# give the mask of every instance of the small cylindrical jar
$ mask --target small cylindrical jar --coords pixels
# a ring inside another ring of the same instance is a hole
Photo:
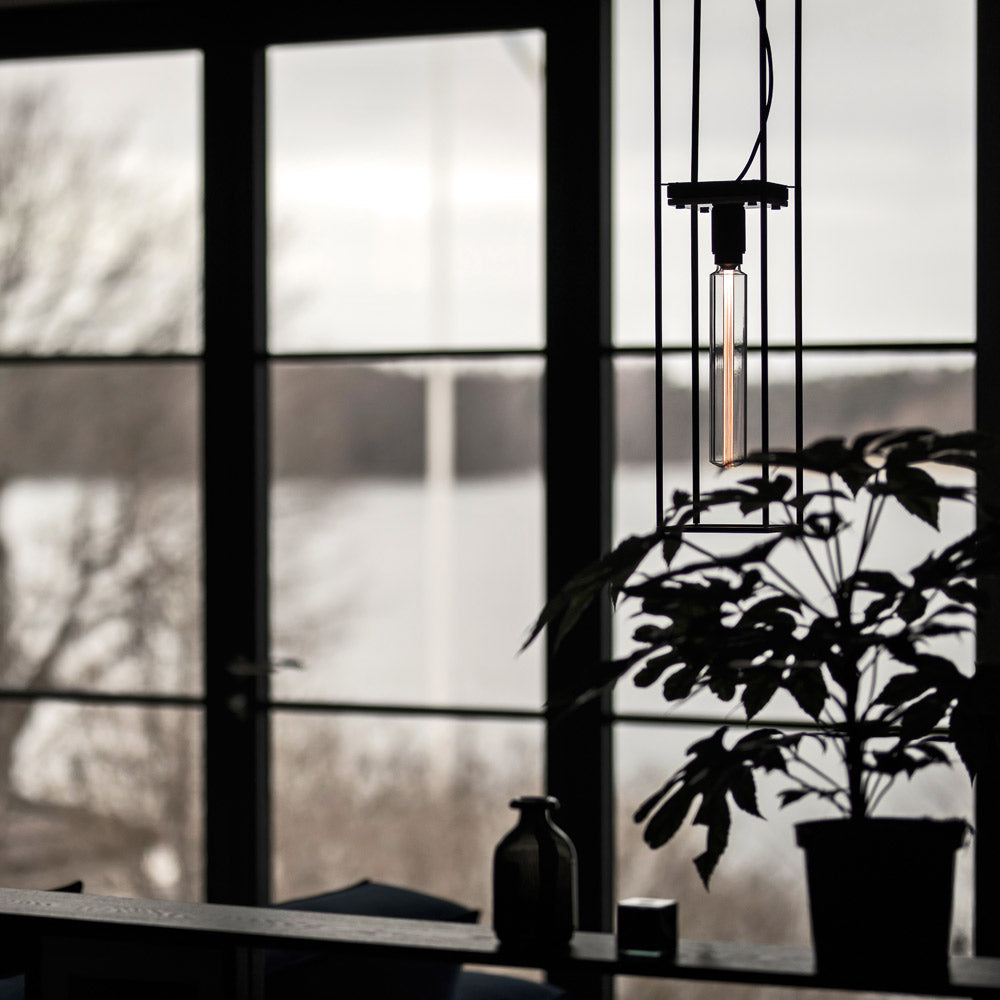
[[[721,265],[710,276],[710,461],[721,468],[729,468],[740,464],[747,458],[746,433],[747,278],[738,266]]]
[[[512,800],[510,805],[521,813],[518,823],[498,844],[494,856],[493,881],[493,927],[500,941],[505,946],[523,948],[553,948],[567,945],[577,927],[577,860],[575,848],[567,835],[552,822],[550,812],[559,806],[558,800],[550,796],[528,796]]]

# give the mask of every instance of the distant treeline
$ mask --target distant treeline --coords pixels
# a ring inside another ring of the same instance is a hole
[[[200,386],[197,366],[180,363],[107,365],[19,365],[0,370],[0,476],[195,474],[199,460]],[[425,467],[425,386],[423,378],[397,369],[334,364],[277,366],[272,377],[272,462],[276,476],[313,476],[338,479],[354,476],[419,476]],[[849,434],[876,427],[921,424],[947,429],[967,428],[972,421],[972,386],[968,371],[897,372],[816,379],[805,384],[805,439],[828,433]],[[458,476],[483,476],[537,468],[541,464],[543,387],[538,377],[481,374],[467,371],[454,374],[455,462]],[[652,376],[648,368],[620,370],[616,382],[618,459],[628,463],[650,462],[654,454]],[[691,404],[687,389],[668,386],[664,393],[664,459],[679,460],[690,454]],[[792,444],[792,387],[778,384],[770,389],[771,445]],[[750,439],[759,444],[759,391],[750,391]]]
[[[931,426],[945,431],[971,428],[974,415],[972,374],[967,370],[893,371],[875,372],[871,374],[821,377],[803,381],[803,432],[806,443],[822,436],[850,436],[880,427]],[[649,370],[620,371],[616,386],[618,419],[616,444],[618,461],[629,463],[651,462],[654,454],[653,373]],[[665,385],[663,398],[664,456],[666,461],[686,459],[691,455],[692,405],[689,387]],[[791,383],[772,384],[768,393],[769,447],[790,447],[794,445],[795,392]],[[748,392],[748,439],[751,449],[762,446],[761,387],[750,385]],[[700,402],[702,455],[707,447],[708,419],[708,394],[703,385]]]

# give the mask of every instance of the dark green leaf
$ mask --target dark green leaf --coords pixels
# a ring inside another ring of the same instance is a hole
[[[870,489],[873,495],[886,494],[893,496],[905,509],[936,529],[938,528],[939,503],[941,489],[931,475],[922,469],[890,461],[886,467],[886,482],[877,488],[874,484]]]
[[[680,548],[682,544],[682,536],[678,533],[673,534],[668,534],[663,540],[661,549],[665,564],[669,567]]]
[[[792,478],[784,474],[779,474],[769,480],[762,477],[756,477],[740,480],[741,484],[768,496],[772,499],[779,500],[785,496],[791,488],[793,483]]]
[[[895,604],[895,597],[887,596],[872,601],[865,607],[864,612],[863,621],[864,625],[869,626],[877,622],[891,610]]]
[[[658,531],[648,535],[628,537],[611,552],[598,561],[594,574],[594,582],[607,583],[613,595],[617,594],[660,539]]]
[[[804,533],[808,537],[823,541],[834,538],[846,527],[846,523],[837,512],[816,512],[806,516],[803,520]]]
[[[910,777],[927,762],[922,762],[918,756],[901,748],[895,748],[889,751],[874,752],[868,767],[877,773],[893,777],[904,772]]]
[[[893,658],[900,663],[908,665],[916,665],[919,655],[911,638],[906,632],[886,638],[884,645],[886,649]]]
[[[662,642],[669,641],[672,631],[668,626],[667,628],[647,623],[636,628],[633,634],[633,639],[637,642],[647,645],[654,646]]]
[[[645,665],[634,677],[633,681],[636,686],[642,688],[650,686],[658,680],[666,670],[680,662],[676,654],[671,653],[650,658]]]
[[[784,474],[775,476],[773,480],[758,477],[742,480],[740,484],[748,488],[738,500],[741,512],[745,516],[768,507],[771,503],[780,502],[786,495],[792,484],[791,478]]]
[[[960,687],[949,721],[949,735],[960,758],[965,766],[971,780],[975,778],[985,762],[1000,760],[1000,665],[993,663],[977,663],[975,674]]]
[[[889,750],[873,752],[868,767],[873,771],[893,777],[902,773],[910,777],[924,768],[937,764],[951,764],[950,759],[937,743],[938,737],[933,736],[911,743],[905,737]]]
[[[983,735],[981,727],[981,720],[967,699],[961,699],[952,710],[949,725],[949,735],[956,752],[966,769],[970,782],[974,781],[984,758]]]
[[[734,759],[750,763],[755,767],[761,767],[767,770],[786,770],[782,749],[794,747],[802,734],[784,734],[772,727],[753,731],[740,738],[734,746],[731,755]]]
[[[932,731],[941,721],[949,707],[947,702],[936,695],[928,695],[912,704],[902,712],[899,718],[899,725],[904,736],[911,739],[916,736],[924,735]]]
[[[919,742],[915,747],[920,753],[926,756],[930,763],[951,764],[951,759],[948,755],[941,747],[937,745],[936,738],[931,738]]]
[[[805,510],[818,500],[823,499],[850,502],[852,497],[838,488],[812,491],[806,491],[790,500],[790,505],[797,510]]]
[[[923,639],[966,634],[972,630],[965,626],[928,623],[918,627],[918,633]]]
[[[827,688],[820,668],[807,666],[801,667],[797,666],[790,669],[784,685],[800,707],[811,718],[815,720],[819,718],[827,699]]]
[[[890,429],[877,433],[878,441],[869,441],[864,447],[865,453],[884,456],[894,452],[898,453],[902,446],[913,447],[923,443],[917,454],[919,460],[926,460],[927,450],[926,443],[935,433],[929,428],[918,428]],[[855,441],[856,446],[863,438],[871,438],[872,434],[865,434],[858,437]]]
[[[668,795],[672,790],[681,784],[684,770],[683,768],[676,772],[656,791],[645,799],[636,811],[633,817],[635,822],[640,823],[644,821],[662,799]]]
[[[863,454],[878,452],[878,447],[885,439],[892,440],[899,432],[894,428],[862,433],[855,438],[851,446],[852,451]]]
[[[656,848],[664,845],[675,835],[690,811],[696,792],[689,788],[679,788],[662,802],[653,814],[644,830],[644,839],[651,847]],[[636,821],[641,821],[640,817],[641,813],[636,813]]]
[[[934,685],[932,680],[918,672],[908,672],[893,676],[885,685],[873,703],[892,706],[901,706],[926,694]]]
[[[780,807],[783,808],[800,800],[810,794],[811,789],[801,788],[786,789],[779,792]]]
[[[952,583],[948,583],[942,588],[945,594],[952,600],[978,608],[980,604],[980,594],[976,587],[964,580],[959,580]]]
[[[644,651],[637,651],[622,659],[599,663],[593,671],[583,671],[565,677],[558,689],[549,699],[546,705],[557,717],[562,716],[597,696],[604,690],[612,686],[642,658]]]
[[[546,626],[553,625],[556,629],[555,643],[557,647],[586,610],[597,598],[606,585],[615,593],[635,571],[661,537],[658,532],[648,535],[627,537],[617,548],[577,574],[555,595],[546,604],[520,650],[525,650]]]
[[[886,571],[861,570],[845,580],[845,584],[861,590],[871,591],[887,595],[896,595],[905,587],[894,573]]]
[[[728,838],[731,821],[729,808],[724,796],[721,795],[703,803],[699,813],[700,818],[694,821],[707,827],[706,850],[694,859],[694,863],[705,887],[708,891],[711,876],[728,844]]]
[[[694,665],[678,670],[667,678],[663,685],[662,691],[664,699],[670,701],[681,700],[689,696],[692,688],[700,673],[700,666]]]
[[[928,602],[922,591],[914,589],[906,592],[899,604],[897,611],[898,615],[907,623],[912,623],[922,616],[927,610]]]
[[[837,475],[846,484],[852,495],[856,496],[860,489],[877,470],[866,462],[860,452],[845,446],[843,438],[828,438],[814,442],[800,453],[785,451],[773,451],[760,456],[771,464],[780,466],[801,467],[808,471],[814,471],[830,476]]]
[[[782,668],[765,665],[744,671],[743,676],[745,686],[741,700],[747,719],[752,720],[756,714],[763,710],[770,701],[781,685],[783,672]]]
[[[737,671],[730,669],[725,669],[718,671],[714,671],[707,677],[707,685],[714,695],[724,702],[732,700],[736,693]]]
[[[742,621],[746,626],[760,622],[765,623],[776,623],[779,612],[785,611],[800,612],[803,603],[793,595],[779,594],[761,599],[746,609],[743,614]]]
[[[734,801],[738,807],[749,814],[757,817],[761,816],[758,806],[756,792],[756,786],[752,769],[748,767],[741,767],[734,774],[730,788]]]

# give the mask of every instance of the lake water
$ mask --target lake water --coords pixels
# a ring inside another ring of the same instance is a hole
[[[363,481],[338,489],[323,481],[283,481],[275,491],[272,554],[275,654],[300,658],[304,669],[279,671],[274,680],[274,696],[288,699],[537,709],[543,701],[540,646],[518,657],[517,650],[542,601],[542,485],[538,475],[462,481],[436,492],[417,481]],[[364,715],[350,722],[341,718],[330,729],[350,736],[340,744],[339,769],[392,773],[402,753],[438,774],[438,785],[453,781],[469,753],[495,770],[501,785],[505,772],[520,768],[523,792],[540,791],[541,728],[535,723],[396,722]],[[79,762],[100,745],[106,755],[115,752],[93,727],[73,726],[73,709],[37,709],[18,743],[16,784],[26,794],[66,803],[78,800]],[[32,591],[47,576],[57,577],[52,528],[72,508],[69,485],[49,482],[23,485],[6,496],[1,512],[15,567],[31,567]],[[624,724],[616,732],[616,768],[624,808],[635,804],[683,760],[685,748],[709,729]],[[792,822],[817,814],[808,810],[779,812],[771,788],[761,791],[767,823],[740,815],[735,822],[732,853],[722,871],[767,870],[790,851]],[[899,786],[885,804],[887,813],[970,815],[971,797],[965,773],[940,769]],[[622,469],[616,481],[617,534],[648,529],[652,519],[652,473],[648,468]],[[328,766],[308,752],[317,730],[285,716],[276,750],[286,782],[311,787],[312,778],[290,767]],[[911,563],[931,536],[912,517],[888,523],[877,559],[898,567]],[[637,691],[624,683],[616,698],[621,711],[656,713],[666,707],[654,691]],[[969,851],[961,859],[958,927],[968,927]],[[643,852],[636,830],[626,823],[619,831],[625,849]],[[967,526],[968,518],[946,518],[943,539]],[[111,811],[127,811],[127,782],[124,795],[105,797]],[[110,744],[135,743],[138,730],[120,731]],[[625,648],[631,624],[625,616],[619,628],[618,648]],[[80,647],[79,658],[93,661],[93,640]],[[671,469],[667,481],[682,483],[685,469]],[[679,711],[702,715],[707,706],[693,703]],[[958,659],[971,663],[969,650],[955,650]],[[72,677],[76,668],[69,657],[64,676]],[[128,686],[119,666],[116,686]]]

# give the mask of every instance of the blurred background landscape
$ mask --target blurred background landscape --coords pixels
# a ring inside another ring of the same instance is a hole
[[[359,703],[369,711],[273,711],[274,897],[284,899],[371,877],[413,885],[489,910],[491,848],[514,820],[507,799],[542,789],[542,724],[537,720],[399,717],[370,710],[396,704],[539,710],[543,696],[541,651],[515,654],[543,599],[543,174],[544,38],[521,34],[280,48],[269,53],[269,275],[271,416],[271,624],[275,656],[301,663],[274,673],[273,697],[298,703]],[[201,897],[202,689],[200,418],[201,269],[199,57],[177,54],[0,64],[0,693],[0,884],[39,887],[83,877],[90,891],[184,899]],[[841,349],[807,355],[805,438],[916,423],[957,430],[972,424],[972,5],[851,1],[810,21],[810,199],[806,223],[808,335]],[[643,845],[630,813],[676,765],[701,728],[627,722],[616,726],[618,894],[679,898],[684,936],[800,944],[808,941],[801,865],[787,818],[765,825],[747,818],[707,897],[689,860],[698,847],[690,838],[655,854]],[[620,0],[617,4],[615,347],[648,347],[652,332],[648,4]],[[653,373],[648,353],[615,356],[615,536],[649,528],[653,519]],[[663,399],[667,488],[690,486],[691,403],[687,360],[668,358]],[[747,0],[705,26],[731,64],[707,66],[705,103],[711,109],[755,52],[742,43],[755,17]],[[687,342],[686,217],[668,222],[668,340],[673,349]],[[686,3],[669,6],[667,114],[678,121],[685,103]],[[912,791],[902,809],[968,811],[968,784],[958,771]],[[771,444],[791,444],[792,391],[787,354],[773,355]],[[705,115],[708,133],[727,136],[719,174],[752,143],[752,111],[727,107],[739,128]],[[951,198],[911,220],[915,192],[901,180],[917,156]],[[774,262],[774,342],[787,345],[790,327],[780,248]],[[787,91],[774,108],[773,172],[789,171]],[[788,3],[771,3],[777,78],[787,83]],[[968,949],[968,857],[963,855],[955,948]],[[657,717],[658,700],[628,694],[619,705]],[[759,387],[751,373],[750,438],[759,439]],[[686,137],[669,146],[667,160],[683,177]],[[850,82],[832,93],[824,72]],[[676,987],[692,1000],[707,987]]]

